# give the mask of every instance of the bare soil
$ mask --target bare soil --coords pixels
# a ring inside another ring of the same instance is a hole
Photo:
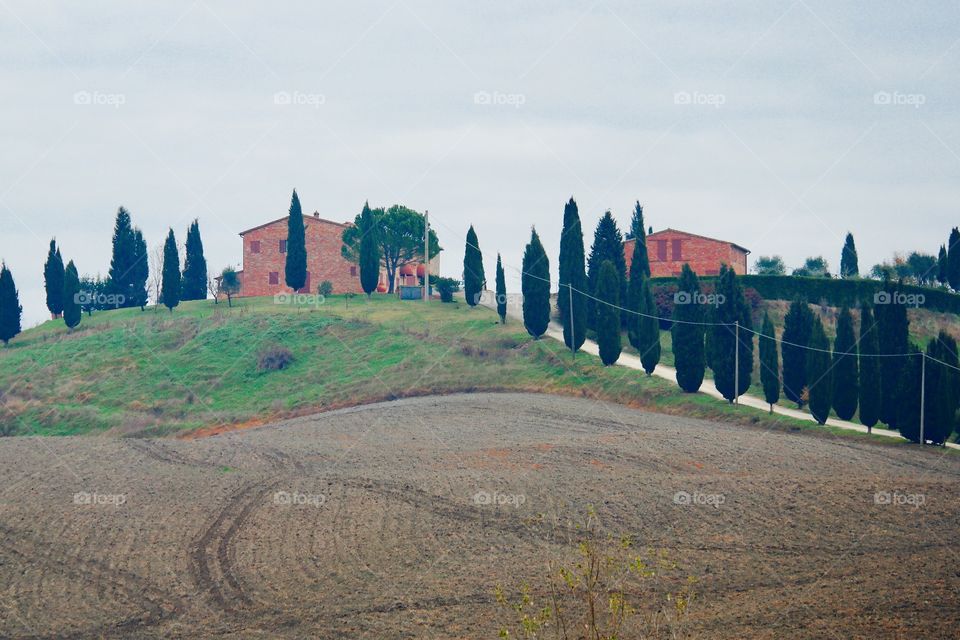
[[[6,438],[0,446],[0,638],[494,638],[502,615],[493,598],[494,584],[538,580],[546,558],[570,546],[573,520],[594,504],[607,530],[631,533],[645,545],[665,549],[699,580],[689,628],[693,638],[957,638],[960,627],[960,561],[956,554],[960,503],[960,460],[955,456],[908,447],[761,430],[644,412],[590,400],[525,394],[474,394],[411,399],[343,410],[195,440],[154,440],[107,438]],[[479,504],[479,492],[507,497],[509,504]]]

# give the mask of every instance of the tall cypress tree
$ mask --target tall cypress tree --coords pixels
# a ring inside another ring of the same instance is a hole
[[[181,287],[181,280],[179,256],[174,234],[171,227],[164,245],[163,254],[164,258],[162,275],[161,294],[161,301],[171,312],[178,305]]]
[[[572,197],[564,208],[563,227],[560,243],[559,270],[559,288],[557,302],[560,320],[563,327],[564,339],[567,348],[578,350],[586,340],[587,312],[587,283],[582,229],[577,204]],[[571,301],[573,306],[572,315],[570,310]]]
[[[785,324],[781,346],[783,365],[783,389],[785,397],[802,408],[803,404],[803,391],[807,385],[806,353],[804,347],[809,342],[814,320],[813,315],[806,301],[798,298],[793,301],[785,317]]]
[[[937,261],[937,280],[942,285],[948,285],[948,258],[946,249],[944,245],[941,245],[939,251]]]
[[[770,406],[770,413],[773,414],[773,405],[779,400],[780,388],[779,358],[777,348],[777,343],[775,329],[768,313],[765,313],[759,340],[760,375],[765,399]]]
[[[463,267],[463,274],[464,290],[467,303],[471,306],[477,305],[479,301],[486,283],[481,252],[476,234],[472,224],[467,231]]]
[[[925,399],[926,405],[925,414],[924,437],[939,445],[944,443],[957,426],[957,411],[960,400],[960,373],[956,370],[960,365],[958,361],[957,343],[950,335],[941,331],[937,339],[930,341],[927,350]]]
[[[525,327],[530,335],[538,339],[544,334],[549,324],[550,308],[550,299],[549,262],[536,230],[532,229],[530,242],[526,245],[522,262],[522,271],[523,317]]]
[[[496,297],[497,311],[501,324],[505,324],[507,313],[507,297],[505,282],[505,277],[499,252],[497,256],[496,275]]]
[[[79,298],[80,286],[80,281],[77,269],[72,259],[68,264],[65,270],[63,291],[64,307],[63,316],[64,322],[70,332],[81,323],[82,311]]]
[[[884,282],[882,295],[877,295],[876,318],[880,351],[885,354],[906,354],[909,349],[909,323],[905,305],[900,303],[902,296],[902,281],[895,286],[887,278]],[[892,428],[897,428],[898,405],[901,401],[902,378],[905,374],[904,367],[907,359],[902,357],[882,357],[880,362],[881,378],[881,401],[880,420]]]
[[[947,249],[947,280],[950,287],[955,291],[960,290],[960,229],[954,227],[951,231],[949,238]]]
[[[678,304],[674,306],[671,334],[677,381],[681,389],[687,392],[696,392],[701,386],[705,372],[704,329],[699,323],[703,322],[703,313],[702,306],[698,304]],[[691,300],[695,300],[700,295],[700,285],[696,274],[686,262],[682,268],[678,284],[679,290],[688,294]]]
[[[809,400],[809,406],[811,414],[820,425],[824,424],[829,416],[832,400],[832,378],[830,344],[824,330],[820,318],[816,317],[813,324],[808,345],[810,349],[806,351],[806,371]]]
[[[657,308],[649,278],[644,275],[639,276],[642,282],[640,294],[641,304],[639,308],[640,315],[639,340],[639,347],[636,347],[640,353],[641,363],[648,376],[652,374],[660,360],[661,354],[660,331]]]
[[[906,352],[907,356],[902,358],[883,358],[902,360],[898,382],[897,401],[893,409],[895,416],[894,422],[901,435],[909,440],[920,443],[920,406],[922,367],[923,353],[914,345],[909,343]]]
[[[651,274],[646,239],[646,232],[644,228],[643,207],[637,200],[631,221],[631,226],[629,234],[631,239],[635,240],[634,249],[631,258],[630,273],[632,278],[635,263],[641,269],[645,276],[649,278]]]
[[[730,402],[747,390],[751,382],[753,359],[753,343],[751,329],[750,309],[746,302],[742,288],[732,268],[724,263],[721,267],[716,286],[717,304],[712,315],[715,324],[710,331],[711,368],[713,368],[715,387]],[[734,368],[739,360],[739,372]],[[739,386],[736,390],[734,386],[738,380]],[[738,333],[736,326],[737,321],[740,326]],[[691,298],[692,305],[697,303]]]
[[[380,276],[381,248],[376,218],[366,201],[360,216],[361,237],[358,255],[361,286],[363,290],[369,297],[377,288]]]
[[[859,361],[859,420],[870,432],[879,419],[881,400],[881,385],[880,358],[875,356],[879,351],[879,330],[876,324],[871,307],[867,304],[861,308],[860,330],[858,343],[860,356]]]
[[[852,314],[845,305],[841,310],[838,320],[833,352],[833,369],[832,373],[834,384],[832,403],[834,410],[839,418],[843,420],[850,420],[856,412],[858,401],[859,375],[857,360],[857,344],[854,330]]]
[[[619,359],[622,347],[621,343],[619,297],[620,283],[615,265],[607,259],[601,266],[594,295],[597,299],[596,306],[597,317],[595,322],[600,359],[606,367],[613,364]]]
[[[305,243],[305,232],[303,216],[299,198],[294,188],[289,211],[285,268],[285,284],[296,292],[306,285],[307,257]]]
[[[110,290],[113,294],[122,296],[123,307],[130,307],[135,305],[132,283],[133,279],[133,269],[135,257],[134,233],[131,223],[130,215],[122,205],[118,210],[116,218],[112,241],[112,254],[109,272]]]
[[[648,375],[652,373],[660,358],[659,324],[656,318],[657,312],[649,281],[650,270],[646,244],[642,206],[637,202],[631,222],[630,236],[634,241],[627,288],[626,308],[630,311],[626,315],[625,321],[630,344],[639,352],[644,369]]]
[[[200,234],[198,220],[195,219],[188,228],[186,239],[184,268],[182,276],[182,286],[181,299],[185,301],[206,299],[207,293],[207,266],[203,251],[203,246]]]
[[[841,255],[840,272],[841,278],[853,278],[859,276],[858,257],[852,233],[848,232],[845,241]]]
[[[131,293],[134,297],[131,306],[138,306],[143,310],[148,302],[147,281],[149,277],[149,261],[147,245],[140,229],[135,227],[133,247],[134,247],[130,289]],[[204,279],[206,278],[204,264]]]
[[[59,318],[63,311],[63,290],[64,266],[59,249],[56,245],[55,239],[51,239],[47,259],[44,266],[44,277],[46,300],[46,305],[53,319]]]
[[[4,262],[0,267],[0,338],[6,347],[10,340],[20,333],[21,327],[22,306],[20,305],[18,293],[12,274]]]
[[[620,289],[620,300],[626,300],[626,265],[624,253],[622,235],[610,211],[606,211],[598,224],[595,231],[593,243],[587,263],[587,289],[592,292],[596,290],[600,269],[603,261],[610,260],[614,265],[621,282]],[[595,328],[593,322],[596,318],[596,307],[594,301],[588,297],[586,303],[588,327]]]

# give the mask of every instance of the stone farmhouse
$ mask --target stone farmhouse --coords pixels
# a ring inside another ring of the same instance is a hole
[[[748,249],[734,243],[668,228],[648,235],[646,240],[651,272],[651,277],[679,276],[685,262],[699,275],[704,276],[718,275],[721,264],[729,264],[737,274],[746,274]],[[632,258],[635,240],[628,240],[623,243],[628,273]]]

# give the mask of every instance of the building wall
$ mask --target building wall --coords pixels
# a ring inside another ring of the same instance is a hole
[[[747,274],[747,253],[728,242],[695,236],[672,230],[665,230],[647,236],[647,247],[652,277],[678,276],[681,272],[683,264],[687,263],[700,276],[718,275],[721,264],[731,265],[737,274]],[[635,240],[629,240],[624,243],[624,248],[628,271],[631,263]]]

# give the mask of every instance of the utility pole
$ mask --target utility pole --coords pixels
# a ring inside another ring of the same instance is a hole
[[[735,396],[734,400],[734,404],[738,406],[739,404],[739,323],[738,319],[735,323],[735,387],[734,392]]]
[[[575,328],[574,321],[573,298],[573,294],[572,283],[568,283],[569,297],[569,320],[570,326],[569,333],[571,341],[571,348],[573,359],[575,360],[576,349],[575,342]]]
[[[925,352],[921,352],[922,361],[921,376],[921,385],[920,408],[920,437],[921,445],[925,445],[924,433],[925,411],[925,367],[926,357]]]
[[[426,304],[429,298],[430,277],[429,272],[429,215],[428,211],[425,211],[424,218],[425,222],[424,245],[424,283],[423,300]]]

